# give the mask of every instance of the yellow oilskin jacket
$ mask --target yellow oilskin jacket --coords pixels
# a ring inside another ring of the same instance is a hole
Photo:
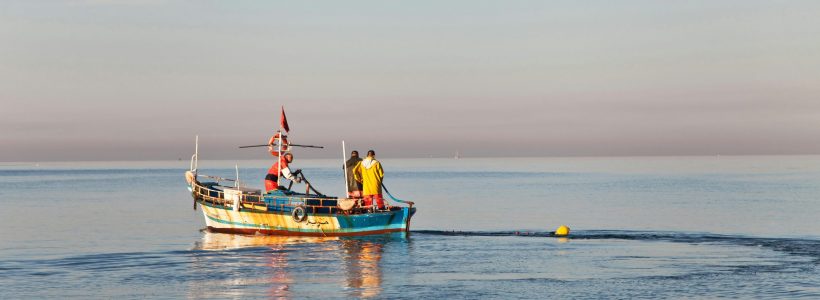
[[[382,194],[382,190],[381,186],[384,175],[384,173],[380,162],[373,158],[367,157],[361,161],[354,167],[353,172],[356,181],[363,183],[362,191],[362,195],[375,195]]]

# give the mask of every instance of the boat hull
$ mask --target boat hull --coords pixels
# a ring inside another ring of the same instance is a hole
[[[308,214],[305,220],[298,222],[288,212],[274,211],[243,210],[237,211],[225,207],[210,205],[210,203],[198,201],[202,210],[208,230],[213,232],[247,234],[285,235],[298,236],[357,236],[392,233],[397,232],[408,232],[411,217],[416,212],[414,207],[403,207],[396,210],[362,214]]]

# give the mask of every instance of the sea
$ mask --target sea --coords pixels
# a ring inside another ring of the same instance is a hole
[[[190,161],[1,163],[0,174],[0,299],[179,299],[330,298],[447,299],[633,299],[703,298],[820,299],[820,156],[699,156],[693,157],[453,158],[398,159],[380,158],[385,170],[385,185],[395,198],[415,202],[418,210],[412,220],[411,233],[352,238],[288,237],[207,233],[201,211],[195,210],[183,173],[190,168]],[[291,166],[300,169],[321,193],[341,196],[345,191],[341,159],[297,159]],[[270,161],[200,161],[199,173],[238,178],[247,186],[260,187]],[[569,237],[553,237],[550,233],[563,224],[571,229]]]

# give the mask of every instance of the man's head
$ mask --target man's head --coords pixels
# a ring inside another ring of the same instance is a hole
[[[351,153],[351,158],[358,158],[359,156],[359,155],[358,151],[354,150]]]
[[[284,156],[284,157],[288,163],[291,163],[293,161],[293,157],[292,153],[286,153]]]
[[[375,151],[373,150],[369,150],[367,153],[367,157],[375,157]]]

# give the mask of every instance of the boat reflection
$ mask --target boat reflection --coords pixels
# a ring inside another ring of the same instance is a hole
[[[256,235],[242,235],[205,232],[201,240],[196,243],[193,250],[207,251],[194,256],[194,270],[206,273],[191,289],[189,294],[191,298],[227,297],[232,298],[254,297],[289,298],[307,294],[320,295],[324,292],[332,292],[336,296],[341,289],[348,297],[361,298],[378,297],[382,292],[382,276],[381,263],[385,245],[398,239],[405,240],[406,234],[395,234],[380,236],[356,237],[303,237]],[[293,290],[300,291],[294,295]]]
[[[195,250],[226,250],[256,247],[265,247],[269,246],[276,248],[288,245],[308,243],[317,244],[340,239],[337,237],[311,237],[289,236],[261,235],[250,235],[232,234],[214,233],[205,231],[201,241],[196,243],[194,247]]]
[[[358,240],[342,240],[341,243],[345,253],[343,261],[346,275],[346,287],[348,288],[350,297],[363,298],[378,296],[381,292],[382,274],[380,266],[380,262],[382,257],[384,244],[378,241]]]

